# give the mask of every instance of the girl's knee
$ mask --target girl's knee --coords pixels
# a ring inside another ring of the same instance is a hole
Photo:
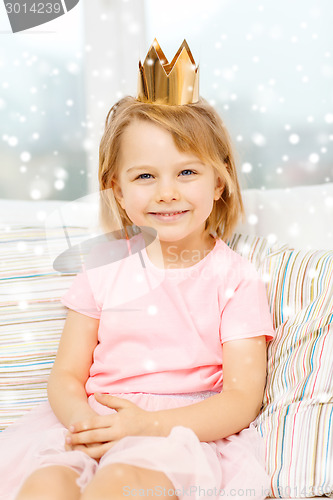
[[[67,467],[57,466],[49,466],[37,470],[30,475],[24,483],[16,499],[17,500],[45,500],[45,498],[52,500],[78,500],[80,496],[79,488],[76,483],[78,475],[75,471]]]
[[[137,484],[139,480],[139,476],[136,467],[127,464],[115,463],[116,464],[105,465],[104,467],[100,468],[91,482],[86,488],[80,500],[111,500],[124,499],[126,496],[126,484]]]
[[[169,500],[178,500],[178,496],[170,494],[170,489],[174,486],[164,473],[127,464],[115,463],[116,464],[106,465],[99,470],[92,481],[87,487],[82,495],[81,500],[122,500],[136,496],[167,496]],[[168,495],[161,495],[161,491],[168,491]]]

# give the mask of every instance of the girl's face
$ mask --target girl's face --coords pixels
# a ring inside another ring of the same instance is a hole
[[[212,210],[214,201],[219,199],[223,190],[222,181],[211,166],[205,165],[193,154],[180,152],[175,145],[172,135],[163,128],[148,121],[140,120],[134,120],[123,132],[119,162],[119,169],[117,179],[113,185],[114,193],[121,206],[126,212],[130,220],[137,226],[148,226],[153,228],[157,231],[160,242],[173,243],[183,241],[184,245],[190,237],[192,244],[204,236],[205,222]]]

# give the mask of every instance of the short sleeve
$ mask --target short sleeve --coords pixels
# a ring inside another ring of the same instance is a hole
[[[265,335],[267,341],[271,340],[275,334],[269,309],[267,298],[265,285],[257,274],[241,281],[237,287],[233,290],[228,289],[225,293],[227,294],[228,298],[222,311],[220,325],[220,339],[222,344],[227,341],[243,339]]]
[[[68,291],[62,296],[61,300],[62,304],[71,309],[82,314],[89,316],[93,318],[99,319],[101,314],[101,308],[97,304],[92,291],[87,272],[83,271],[76,275]]]

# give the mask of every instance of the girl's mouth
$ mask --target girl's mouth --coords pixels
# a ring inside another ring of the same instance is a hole
[[[167,220],[171,222],[172,221],[178,220],[180,218],[186,213],[189,211],[187,210],[183,211],[167,212],[149,212],[149,214],[153,216],[159,220]]]

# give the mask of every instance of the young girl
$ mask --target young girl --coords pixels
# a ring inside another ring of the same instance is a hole
[[[231,250],[224,241],[230,236],[243,209],[230,140],[223,124],[214,109],[202,99],[195,103],[179,106],[143,102],[128,96],[112,108],[107,117],[105,132],[101,142],[99,176],[103,200],[101,213],[106,227],[116,210],[123,228],[135,227],[139,231],[125,241],[131,251],[124,258],[85,267],[62,299],[69,311],[48,386],[49,401],[6,431],[0,441],[6,456],[1,477],[2,500],[40,499],[112,499],[129,496],[160,496],[176,499],[229,496],[264,498],[269,484],[261,452],[261,440],[251,423],[260,410],[266,375],[266,342],[274,336],[264,286],[250,263]],[[146,230],[156,236],[148,242]]]

